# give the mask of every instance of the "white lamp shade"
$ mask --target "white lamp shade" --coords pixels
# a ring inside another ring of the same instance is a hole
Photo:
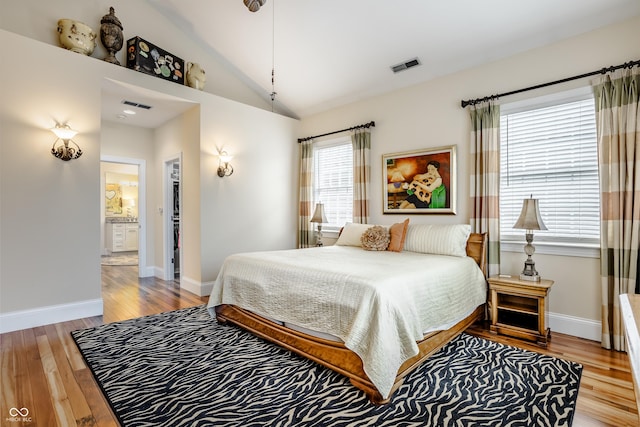
[[[313,216],[310,221],[310,222],[315,223],[327,223],[327,219],[324,212],[324,207],[323,203],[317,203],[315,209]]]
[[[541,217],[538,203],[538,199],[529,198],[531,199],[524,199],[521,213],[516,223],[513,227],[514,229],[535,230],[548,230]]]
[[[232,160],[233,156],[228,154],[226,151],[224,151],[219,154],[219,158],[221,162],[225,163],[225,164],[230,162]]]
[[[68,126],[62,126],[58,125],[50,130],[60,139],[65,140],[69,140],[73,138],[78,132],[74,130],[73,130]]]

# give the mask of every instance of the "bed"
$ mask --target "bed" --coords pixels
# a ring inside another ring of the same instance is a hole
[[[405,221],[400,249],[381,251],[364,250],[357,239],[369,226],[350,227],[351,241],[342,235],[336,245],[314,248],[235,254],[226,259],[214,284],[207,308],[220,324],[234,324],[344,375],[375,404],[387,403],[404,378],[432,354],[476,321],[484,318],[486,299],[485,254],[486,235],[469,232],[469,226],[411,226]]]

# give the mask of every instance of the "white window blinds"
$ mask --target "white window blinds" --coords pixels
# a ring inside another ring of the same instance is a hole
[[[532,196],[538,199],[541,215],[548,231],[534,231],[536,241],[548,241],[572,243],[599,243],[599,188],[594,100],[590,99],[574,101],[503,115],[501,119],[500,223],[501,240],[522,240],[523,231],[512,228],[520,214],[523,200]]]
[[[324,203],[324,209],[329,224],[324,229],[340,228],[347,222],[353,222],[353,159],[352,144],[350,138],[343,138],[338,141],[334,141],[314,146],[314,191],[315,201]]]

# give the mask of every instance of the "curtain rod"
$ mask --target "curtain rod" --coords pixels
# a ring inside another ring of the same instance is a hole
[[[344,129],[330,132],[319,135],[312,136],[298,139],[298,143],[304,142],[312,139],[330,135],[343,132],[350,131],[363,128],[375,127],[375,123],[376,122],[372,121],[371,122],[364,124],[359,125]]]
[[[603,68],[599,70],[554,81],[533,86],[508,92],[469,100],[462,100],[461,103],[462,109],[469,105],[474,105],[481,102],[502,97],[549,86],[596,75],[614,71],[621,68],[632,68],[633,66],[640,65],[640,60],[637,60],[614,66]]]

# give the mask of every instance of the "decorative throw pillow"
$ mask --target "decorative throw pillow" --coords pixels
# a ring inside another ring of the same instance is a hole
[[[389,229],[390,238],[390,242],[387,248],[388,251],[402,252],[404,245],[409,222],[410,220],[407,218],[404,222],[400,223],[393,224]]]
[[[408,227],[404,248],[404,250],[413,252],[457,256],[463,257],[467,256],[466,251],[466,244],[470,234],[470,224],[442,225],[432,225],[422,224],[412,225]]]
[[[341,232],[338,239],[335,244],[341,246],[355,246],[360,247],[362,246],[361,239],[362,234],[367,230],[373,226],[370,224],[346,223]]]
[[[361,239],[362,246],[365,250],[378,251],[382,251],[386,250],[388,246],[390,241],[389,232],[387,228],[377,225],[368,229],[362,234]]]

